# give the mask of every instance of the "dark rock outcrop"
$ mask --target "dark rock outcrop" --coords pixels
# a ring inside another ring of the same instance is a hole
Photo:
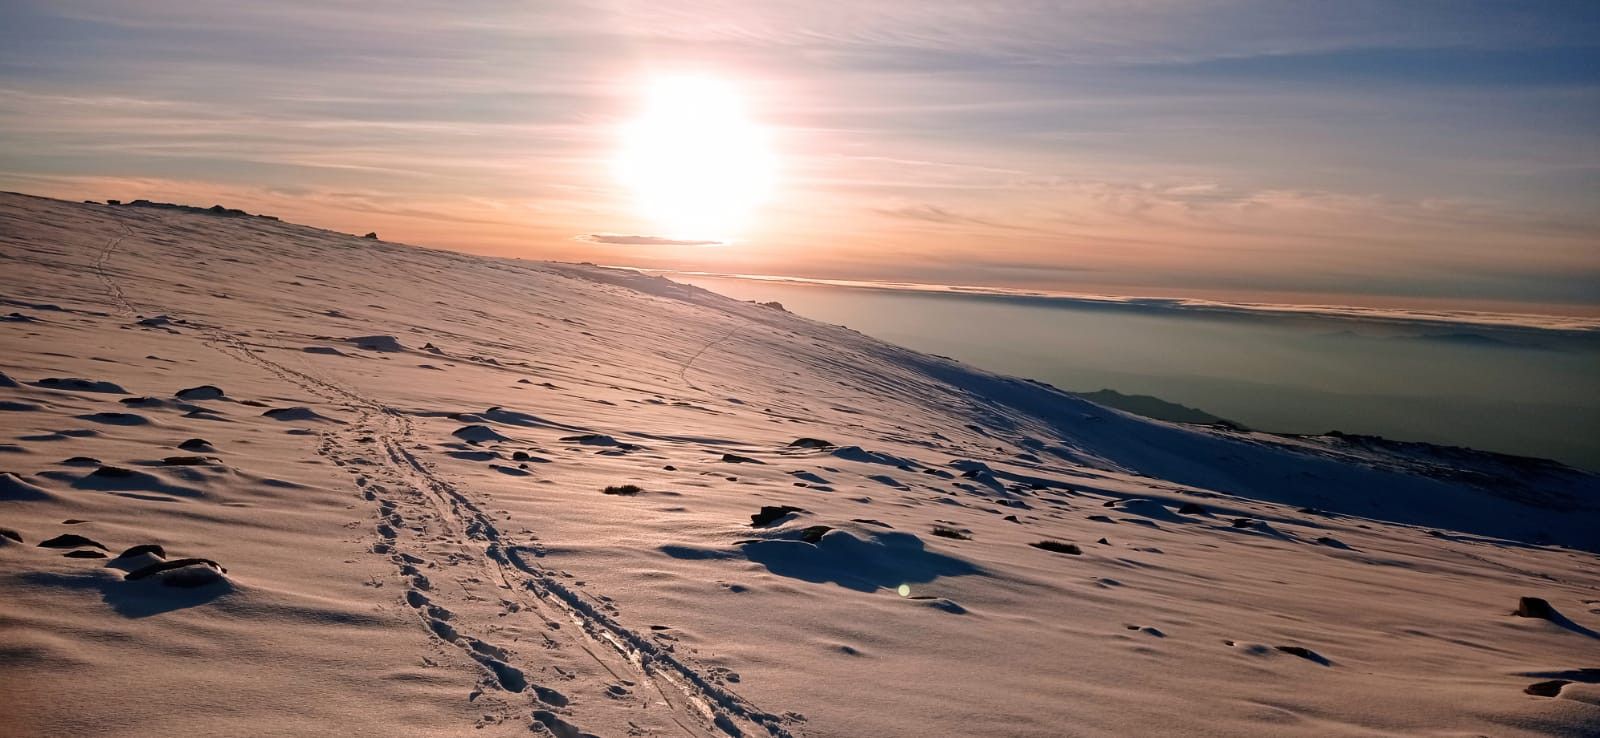
[[[1081,548],[1075,544],[1050,540],[1046,540],[1028,544],[1033,547],[1056,553],[1074,555],[1082,555]]]
[[[182,389],[175,393],[176,397],[187,400],[204,400],[219,399],[225,396],[222,389],[213,385],[202,385],[200,386]]]
[[[758,513],[751,515],[751,527],[766,527],[791,514],[805,512],[801,508],[785,505],[763,506]]]
[[[1556,612],[1552,606],[1544,599],[1535,597],[1520,597],[1517,609],[1512,613],[1518,617],[1535,618],[1550,620],[1554,619]]]
[[[145,554],[149,554],[165,559],[166,553],[163,547],[158,544],[141,544],[130,547],[119,554],[116,558],[121,559],[128,558]]]
[[[37,546],[49,548],[78,548],[91,547],[108,550],[106,546],[89,538],[75,534],[64,534],[40,542]]]

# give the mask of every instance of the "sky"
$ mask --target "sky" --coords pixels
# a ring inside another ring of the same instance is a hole
[[[1295,303],[1447,307],[1600,315],[1600,2],[1191,0],[739,2],[156,2],[149,0],[0,0],[0,189],[75,199],[140,198],[240,207],[314,225],[474,253],[682,270]],[[658,111],[664,80],[709,80],[721,96],[676,95]],[[670,217],[737,209],[737,219]]]

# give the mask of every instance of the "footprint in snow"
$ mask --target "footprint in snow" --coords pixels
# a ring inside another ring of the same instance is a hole
[[[549,734],[557,738],[595,738],[592,734],[587,733],[562,718],[555,713],[548,710],[537,710],[532,713],[533,724],[532,728]]]

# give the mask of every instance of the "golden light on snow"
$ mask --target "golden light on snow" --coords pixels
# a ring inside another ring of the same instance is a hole
[[[651,221],[663,237],[725,241],[737,237],[761,203],[769,197],[774,184],[776,165],[768,130],[750,119],[736,87],[725,81],[707,77],[671,77],[651,82],[641,114],[623,128],[621,149],[616,161],[616,177],[632,192],[640,215]]]

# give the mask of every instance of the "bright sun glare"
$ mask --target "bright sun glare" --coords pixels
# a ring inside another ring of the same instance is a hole
[[[771,193],[776,168],[767,130],[750,120],[734,87],[723,81],[701,77],[677,77],[656,80],[651,85],[641,114],[624,127],[622,146],[616,164],[617,176],[634,194],[639,212],[670,238],[726,241],[738,236],[757,208]]]

